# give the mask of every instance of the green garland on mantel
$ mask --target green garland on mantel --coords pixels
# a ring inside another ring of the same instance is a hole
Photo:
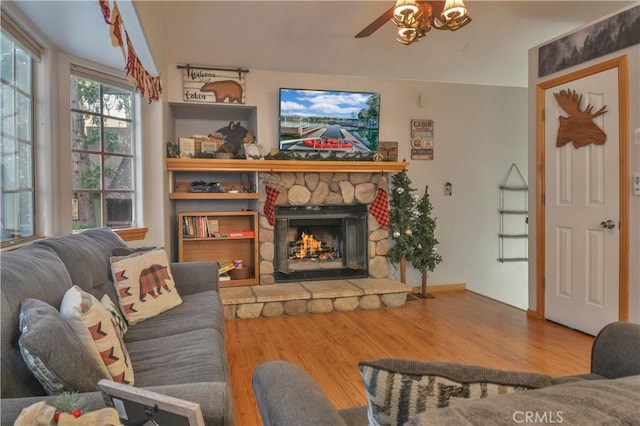
[[[324,155],[327,153],[316,152],[318,153],[308,153],[300,154],[293,151],[280,151],[274,154],[270,153],[264,156],[265,159],[270,160],[293,160],[326,161],[376,161],[375,157],[377,153],[367,153],[361,152],[349,153],[334,151],[330,152],[329,155]]]

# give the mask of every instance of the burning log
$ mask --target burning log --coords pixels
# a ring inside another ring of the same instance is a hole
[[[296,259],[317,259],[326,260],[335,258],[336,254],[335,249],[328,247],[321,241],[313,236],[313,234],[307,234],[302,231],[301,239],[289,244],[293,245],[290,249],[290,257]]]

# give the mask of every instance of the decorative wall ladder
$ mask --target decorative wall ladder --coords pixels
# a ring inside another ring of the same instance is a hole
[[[513,162],[510,168],[499,187],[500,191],[500,204],[499,208],[500,222],[499,235],[499,262],[528,262],[528,185],[516,164]]]

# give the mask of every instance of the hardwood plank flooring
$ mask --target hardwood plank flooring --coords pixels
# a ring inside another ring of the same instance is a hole
[[[584,373],[589,372],[592,337],[550,322],[528,318],[525,312],[473,293],[464,291],[437,293],[435,299],[422,299],[410,301],[402,308],[307,315],[303,316],[230,321],[226,323],[226,346],[231,372],[231,384],[238,426],[256,426],[262,424],[251,386],[251,376],[254,369],[263,362],[276,359],[291,361],[306,369],[315,379],[337,409],[367,404],[357,364],[362,360],[371,360],[385,357],[454,362],[479,365],[503,369],[545,373],[554,376]]]

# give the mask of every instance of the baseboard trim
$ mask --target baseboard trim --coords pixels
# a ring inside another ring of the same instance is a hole
[[[466,283],[452,283],[454,284],[430,285],[427,286],[427,292],[430,293],[444,292],[455,291],[466,291]],[[419,286],[412,287],[413,293],[421,293],[421,287]]]
[[[535,319],[543,319],[536,310],[528,309],[527,312],[527,317]]]

